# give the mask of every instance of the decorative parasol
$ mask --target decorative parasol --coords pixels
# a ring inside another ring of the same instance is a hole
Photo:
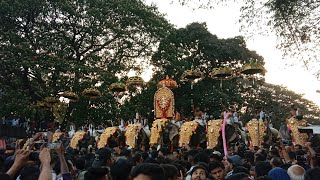
[[[38,101],[36,106],[43,109],[48,109],[51,108],[47,105],[48,104],[42,101]]]
[[[222,80],[228,80],[232,78],[233,78],[233,72],[231,68],[229,67],[220,67],[218,68],[214,68],[211,73],[211,77],[214,79],[216,79],[220,80],[220,88],[222,88]]]
[[[183,73],[181,78],[184,80],[194,80],[202,77],[202,73],[200,71],[191,69],[189,70],[184,71],[184,73]]]
[[[115,82],[117,83],[112,83],[109,88],[112,92],[117,92],[118,93],[126,91],[126,85],[124,83],[120,82]]]
[[[266,72],[266,71],[263,65],[259,62],[251,62],[249,63],[244,65],[241,69],[241,73],[244,74],[249,75],[260,74],[264,75]]]
[[[134,86],[142,86],[144,85],[144,81],[141,77],[137,76],[132,76],[134,77],[130,77],[126,82],[126,84],[128,87],[131,86],[129,87]]]
[[[79,100],[79,96],[75,93],[73,92],[67,91],[60,94],[60,96],[61,96],[68,99],[72,102],[77,102]]]
[[[220,68],[215,68],[212,70],[211,77],[215,79],[222,79],[220,80],[226,79],[230,79],[228,78],[232,77],[233,72],[231,68],[229,67],[218,67]]]
[[[46,97],[43,101],[46,105],[49,109],[50,108],[55,104],[60,102],[59,99],[52,97]]]
[[[177,88],[178,86],[177,82],[167,76],[166,79],[161,80],[158,84],[158,86],[157,84],[158,88],[165,87],[167,87],[171,89]]]
[[[98,89],[94,88],[87,88],[81,93],[85,96],[87,96],[91,98],[96,98],[101,96],[102,95],[100,91]]]

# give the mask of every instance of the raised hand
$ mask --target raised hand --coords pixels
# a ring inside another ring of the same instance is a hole
[[[58,155],[60,156],[64,155],[64,152],[65,150],[61,141],[60,142],[60,146],[55,149]]]
[[[51,160],[50,150],[47,148],[43,148],[40,153],[39,155],[39,159],[42,165],[43,164],[50,164]]]
[[[24,165],[28,162],[29,158],[29,156],[31,152],[27,150],[18,150],[15,155],[14,165],[15,165],[19,167],[24,167]]]
[[[14,163],[11,167],[6,173],[7,174],[12,177],[12,178],[16,176],[17,172],[27,164],[29,159],[30,151],[26,150],[20,150],[16,151]]]

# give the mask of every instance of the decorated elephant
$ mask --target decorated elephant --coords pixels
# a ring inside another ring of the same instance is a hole
[[[128,147],[129,145],[129,148],[137,149],[141,148],[141,147],[149,144],[149,137],[148,135],[143,128],[144,127],[140,124],[129,124],[126,129],[125,134],[125,142]]]
[[[178,140],[179,128],[177,124],[168,120],[169,119],[161,118],[163,119],[158,119],[153,122],[150,133],[150,146],[170,147],[171,152],[172,151],[177,148],[178,148]]]
[[[266,135],[267,130],[267,126],[264,124],[263,120],[262,120],[253,119],[248,122],[247,122],[245,126],[248,133],[248,137],[250,146],[252,148],[257,146],[258,148],[264,142],[264,138]]]
[[[77,149],[86,148],[90,145],[95,145],[95,141],[94,137],[90,136],[88,132],[82,131],[77,131],[73,136],[70,141],[69,147],[71,147],[73,149]]]
[[[185,145],[183,144],[187,144],[191,147],[200,147],[205,148],[206,146],[206,129],[198,123],[193,121],[189,121],[182,124],[182,125],[179,132],[179,147],[183,147]]]
[[[207,148],[210,149],[217,149],[222,150],[223,146],[222,135],[223,119],[219,119],[217,120],[212,120],[208,121],[207,126]],[[234,125],[228,124],[226,126],[226,131],[225,129],[226,134],[227,146],[231,146],[233,144],[231,143],[241,142],[242,144],[246,144],[246,133],[240,128],[235,124]]]
[[[124,145],[123,140],[124,133],[117,127],[109,127],[104,130],[104,131],[100,136],[97,144],[97,148],[99,149],[107,146],[108,144],[109,146],[109,142],[115,142],[119,145],[122,146]],[[112,144],[111,146],[113,146]]]
[[[300,133],[298,130],[298,128],[303,127],[307,127],[307,121],[303,119],[299,120],[293,117],[292,117],[288,119],[287,119],[285,124],[283,124],[280,128],[280,135],[283,142],[289,144],[291,143],[303,145],[307,142],[308,138],[308,135],[305,133]]]
[[[262,145],[263,144],[268,144],[270,145],[276,141],[279,137],[279,131],[274,128],[271,127],[263,122],[263,120],[252,119],[246,124],[246,128],[248,136],[250,147],[258,146],[258,147]]]

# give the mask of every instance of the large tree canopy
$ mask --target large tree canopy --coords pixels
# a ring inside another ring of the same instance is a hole
[[[116,108],[112,102],[114,98],[108,94],[107,86],[118,80],[115,75],[133,68],[138,68],[137,63],[150,58],[159,40],[166,36],[172,27],[157,11],[155,7],[147,6],[140,0],[134,0],[130,1],[124,0],[111,1],[105,0],[73,0],[69,1],[31,0],[19,0],[15,1],[5,0],[0,2],[0,55],[1,61],[0,72],[1,102],[0,107],[2,115],[15,111],[19,114],[29,114],[34,109],[31,105],[47,96],[55,96],[58,92],[69,90],[79,93],[85,88],[100,85],[99,89],[104,93],[103,97],[88,102],[88,99],[81,99],[81,103],[76,103],[76,107],[73,115],[81,119],[92,118],[99,120],[109,118]],[[99,114],[104,116],[94,118],[95,114]],[[88,107],[93,107],[87,112]],[[99,113],[95,111],[104,111]]]
[[[318,116],[319,109],[311,102],[302,98],[302,95],[297,94],[282,87],[264,83],[263,79],[256,81],[252,85],[252,79],[245,77],[240,77],[229,80],[222,81],[222,86],[220,86],[221,81],[209,78],[209,75],[214,67],[229,66],[236,70],[241,66],[253,60],[263,63],[263,58],[253,51],[246,48],[246,44],[242,37],[238,37],[226,39],[220,39],[208,31],[205,24],[193,23],[184,28],[178,29],[174,31],[166,38],[161,41],[158,50],[153,56],[151,60],[152,65],[155,66],[153,78],[149,81],[148,86],[138,95],[132,98],[130,102],[126,102],[123,107],[123,112],[128,112],[128,109],[135,109],[144,116],[151,112],[153,96],[157,88],[156,86],[158,82],[168,76],[177,81],[179,85],[178,89],[173,89],[175,96],[175,106],[178,111],[188,116],[192,116],[191,111],[191,99],[194,99],[194,105],[201,108],[202,110],[207,109],[208,113],[213,115],[215,118],[219,118],[222,108],[232,106],[237,107],[238,111],[242,110],[244,122],[252,118],[251,114],[258,108],[263,108],[269,112],[273,112],[277,117],[277,125],[288,116],[291,104],[296,104],[310,117]],[[190,82],[181,81],[181,76],[184,71],[193,67],[199,69],[205,74],[205,77],[196,83],[192,91],[190,87]],[[133,111],[130,117],[134,117]]]
[[[319,15],[320,7],[320,1],[314,0],[316,1],[304,0],[300,1],[294,0],[272,0],[268,1],[246,0],[241,1],[227,0],[206,0],[197,2],[189,0],[172,0],[172,2],[176,2],[196,8],[209,8],[214,9],[219,4],[227,5],[237,3],[241,9],[242,14],[239,18],[243,32],[254,34],[261,34],[266,35],[275,33],[278,38],[278,47],[283,51],[285,56],[291,59],[297,59],[297,61],[293,61],[290,63],[304,63],[319,79],[320,73],[320,69],[314,65],[319,64],[320,54],[319,52],[320,48],[319,44],[320,36],[320,13]]]

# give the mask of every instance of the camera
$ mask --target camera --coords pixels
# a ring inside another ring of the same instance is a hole
[[[29,156],[29,160],[34,161],[39,161],[39,153],[37,152],[31,152]]]

